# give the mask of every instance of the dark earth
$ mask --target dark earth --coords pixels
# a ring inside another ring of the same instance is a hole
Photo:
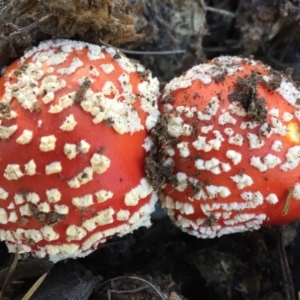
[[[82,259],[62,261],[54,265],[46,260],[23,257],[18,260],[16,256],[9,254],[4,243],[0,243],[0,273],[1,299],[62,300],[98,300],[154,300],[158,299],[179,300],[234,299],[293,300],[300,299],[300,222],[280,227],[263,228],[259,231],[228,235],[217,239],[201,240],[183,233],[175,227],[158,207],[153,216],[153,225],[150,229],[142,228],[122,238],[114,238],[90,255]],[[196,64],[221,55],[233,55],[250,56],[272,66],[275,70],[287,72],[296,81],[300,81],[300,0],[107,0],[0,0],[0,70],[25,52],[40,41],[52,38],[69,38],[102,45],[108,44],[119,48],[131,58],[139,60],[159,78],[163,86],[168,81]],[[251,89],[250,79],[247,87]]]

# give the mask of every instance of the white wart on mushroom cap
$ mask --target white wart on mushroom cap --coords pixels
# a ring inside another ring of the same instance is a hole
[[[162,121],[158,124],[162,143],[165,157],[160,163],[173,172],[162,189],[162,204],[175,223],[185,231],[193,235],[204,238],[211,238],[225,234],[256,229],[263,225],[276,225],[288,223],[298,218],[300,214],[300,178],[299,174],[300,154],[300,90],[291,80],[289,76],[276,72],[259,62],[235,57],[220,57],[207,64],[195,66],[180,77],[174,79],[166,85],[161,100]]]
[[[141,226],[149,226],[151,213],[157,198],[144,174],[144,161],[150,146],[148,132],[155,124],[158,118],[157,98],[159,93],[159,82],[136,61],[131,61],[115,49],[67,40],[45,41],[8,67],[0,81],[0,239],[6,241],[9,249],[12,253],[18,248],[19,253],[32,252],[39,257],[48,257],[54,261],[70,257],[85,256],[114,235],[123,235]]]

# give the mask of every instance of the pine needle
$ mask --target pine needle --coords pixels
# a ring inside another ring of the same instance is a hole
[[[285,200],[284,205],[282,212],[283,217],[284,216],[287,215],[287,214],[289,210],[290,204],[292,197],[293,193],[293,189],[291,188],[288,189],[288,194]]]
[[[42,275],[34,284],[24,296],[22,299],[23,300],[29,300],[31,297],[36,291],[42,283],[48,274],[49,273],[46,273]]]

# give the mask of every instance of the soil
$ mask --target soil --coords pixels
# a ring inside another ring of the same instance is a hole
[[[183,233],[173,225],[158,206],[150,229],[141,228],[130,235],[113,239],[93,253],[82,259],[61,261],[55,265],[46,260],[23,257],[12,274],[8,271],[13,262],[13,256],[9,254],[4,243],[0,243],[0,273],[1,299],[21,299],[44,273],[49,273],[30,299],[66,299],[111,299],[138,300],[149,299],[187,300],[223,299],[263,299],[267,300],[298,299],[300,294],[300,222],[281,227],[263,228],[257,231],[230,235],[215,239],[201,240]],[[300,0],[113,0],[1,0],[0,5],[0,70],[41,40],[52,38],[67,38],[81,40],[101,45],[109,44],[118,48],[132,58],[139,60],[157,76],[163,86],[168,81],[196,64],[221,55],[240,55],[244,57],[251,55],[279,71],[284,71],[296,81],[300,81]],[[254,81],[261,80],[253,75],[241,83],[240,93],[232,96],[250,106],[252,99],[245,99],[244,94],[250,90]],[[150,157],[148,164],[148,175],[154,178],[161,170]],[[169,172],[159,176],[171,180]],[[153,133],[157,137],[164,132],[163,125],[159,134]],[[0,110],[8,109],[0,106]]]

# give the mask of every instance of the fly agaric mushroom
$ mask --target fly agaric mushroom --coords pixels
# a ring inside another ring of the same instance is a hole
[[[85,256],[114,235],[124,235],[139,227],[150,225],[150,214],[153,210],[157,197],[144,175],[144,161],[151,142],[147,133],[156,123],[159,113],[156,100],[159,92],[158,81],[136,61],[132,61],[113,48],[101,47],[85,43],[66,40],[44,41],[37,47],[30,50],[21,58],[8,67],[0,81],[0,238],[6,242],[10,252],[32,252],[38,257],[48,257],[54,262],[65,258]]]
[[[195,66],[180,77],[174,79],[166,85],[161,100],[161,121],[152,133],[160,143],[158,154],[162,168],[157,170],[167,179],[161,190],[162,205],[177,225],[187,232],[198,237],[211,238],[225,234],[255,229],[265,225],[278,225],[288,223],[298,218],[300,209],[300,90],[292,82],[289,75],[277,72],[259,62],[248,59],[224,56],[205,64]],[[148,171],[152,182],[156,177],[149,166]]]

